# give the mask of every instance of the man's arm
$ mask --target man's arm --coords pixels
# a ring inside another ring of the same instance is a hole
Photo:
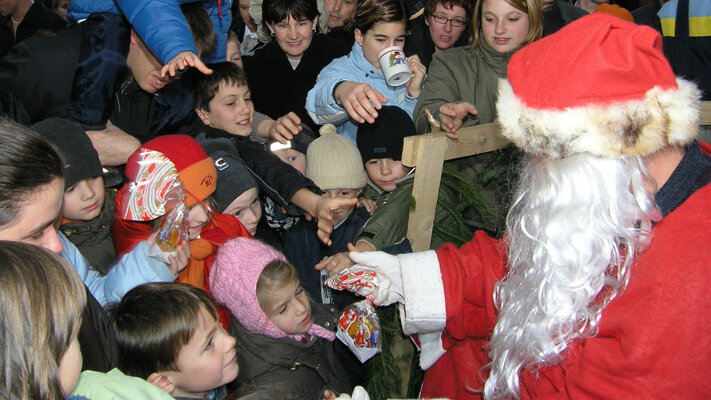
[[[127,159],[133,152],[139,148],[141,144],[139,140],[125,132],[108,121],[105,129],[97,131],[88,131],[86,132],[99,155],[102,165],[107,166],[118,166],[126,163]]]

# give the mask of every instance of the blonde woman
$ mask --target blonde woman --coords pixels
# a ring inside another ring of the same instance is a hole
[[[428,72],[428,76],[414,111],[414,119],[417,131],[423,133],[430,130],[425,110],[426,108],[441,125],[443,131],[453,138],[457,138],[456,132],[460,127],[493,122],[496,114],[495,104],[497,96],[498,79],[506,77],[506,69],[511,56],[520,48],[540,38],[542,34],[542,14],[540,0],[479,0],[475,7],[472,21],[473,43],[467,47],[454,48],[434,53]]]

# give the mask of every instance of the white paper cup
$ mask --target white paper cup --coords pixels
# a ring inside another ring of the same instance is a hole
[[[378,56],[379,62],[387,84],[394,87],[406,84],[413,76],[406,59],[403,50],[397,46],[391,46],[381,51]]]

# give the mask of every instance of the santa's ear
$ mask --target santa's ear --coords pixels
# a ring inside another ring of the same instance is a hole
[[[168,376],[162,373],[154,372],[147,379],[147,381],[162,390],[170,394],[175,390],[175,385]]]

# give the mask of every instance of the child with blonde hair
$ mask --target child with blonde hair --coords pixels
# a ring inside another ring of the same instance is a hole
[[[227,307],[234,317],[230,332],[237,339],[241,372],[236,381],[242,385],[251,385],[277,388],[288,392],[299,399],[323,399],[325,389],[339,393],[350,392],[351,388],[342,367],[334,355],[332,344],[339,314],[335,307],[312,302],[300,282],[297,271],[274,249],[254,239],[238,238],[227,242],[219,250],[209,279],[215,301]]]
[[[0,266],[0,313],[4,316],[0,321],[0,388],[0,399],[85,400],[89,398],[96,400],[124,398],[139,398],[159,400],[166,398],[159,390],[143,380],[123,375],[119,370],[115,369],[106,374],[89,370],[81,373],[83,361],[78,338],[83,312],[87,302],[87,293],[81,279],[74,269],[61,256],[39,246],[13,241],[0,241],[0,258],[4,261]]]

